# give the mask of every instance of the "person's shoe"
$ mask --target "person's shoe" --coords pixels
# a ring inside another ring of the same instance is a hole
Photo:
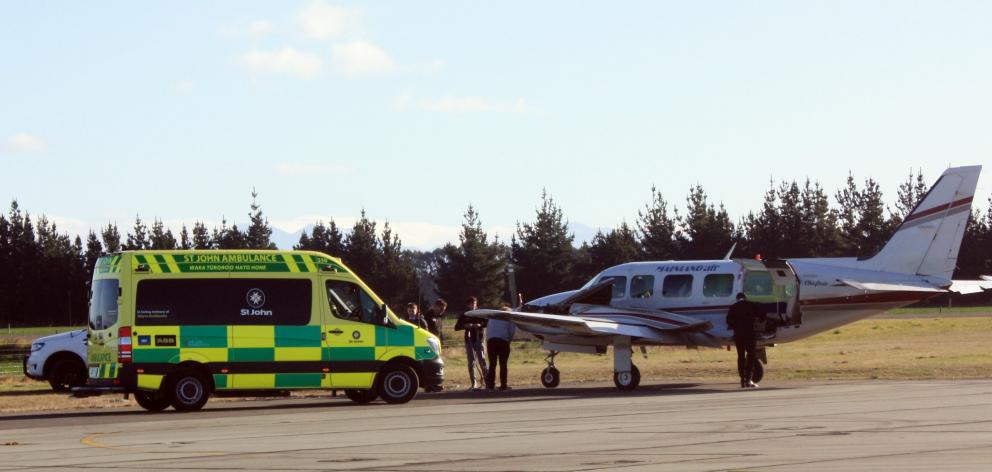
[[[750,388],[758,388],[759,386],[758,384],[752,381],[749,381],[748,383]]]
[[[741,380],[740,384],[741,388],[748,388],[749,386],[747,381],[743,380]]]
[[[512,389],[511,387],[504,385],[502,386],[500,386],[499,389],[501,391],[507,391]]]

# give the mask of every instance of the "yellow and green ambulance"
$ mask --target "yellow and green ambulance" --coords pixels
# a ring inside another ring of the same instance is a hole
[[[134,395],[138,403],[147,410],[162,410],[171,405],[177,410],[196,410],[203,406],[211,394],[241,394],[299,389],[340,389],[354,402],[367,403],[378,397],[389,403],[405,403],[413,398],[419,388],[432,389],[443,383],[443,365],[438,337],[397,317],[362,281],[337,258],[310,251],[232,250],[188,251],[127,251],[98,259],[94,270],[89,316],[87,385],[73,390],[78,397],[114,391]]]

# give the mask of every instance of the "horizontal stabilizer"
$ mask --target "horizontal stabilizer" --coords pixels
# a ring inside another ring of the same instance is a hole
[[[942,288],[933,286],[921,281],[921,282],[910,281],[897,283],[864,282],[847,279],[839,279],[838,281],[844,284],[860,290],[886,292],[932,292],[936,293],[945,292],[948,290]]]

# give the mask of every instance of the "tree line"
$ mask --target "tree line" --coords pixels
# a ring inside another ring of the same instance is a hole
[[[632,225],[624,221],[614,229],[599,232],[589,241],[577,246],[562,207],[545,191],[531,221],[521,221],[508,242],[483,231],[480,213],[469,204],[457,242],[429,251],[404,250],[401,239],[386,221],[381,226],[363,212],[351,228],[345,230],[332,221],[316,221],[311,230],[304,230],[294,249],[315,250],[339,257],[396,309],[410,300],[424,304],[438,296],[448,299],[456,311],[470,294],[479,297],[481,306],[495,306],[507,302],[506,271],[512,265],[518,289],[528,298],[576,288],[604,268],[630,261],[682,259],[720,259],[734,246],[734,257],[788,258],[793,257],[869,256],[877,252],[902,220],[924,196],[928,189],[921,173],[911,173],[899,187],[893,207],[886,205],[879,183],[870,178],[860,182],[850,175],[842,188],[831,194],[811,180],[769,182],[761,207],[734,221],[722,204],[713,204],[701,185],[691,186],[683,206],[671,205],[655,187]],[[123,250],[152,249],[274,249],[271,228],[252,191],[248,226],[243,230],[225,220],[209,230],[201,220],[175,234],[156,218],[149,227],[137,214],[132,228],[122,235],[115,222],[81,237],[62,232],[43,215],[36,221],[13,200],[7,214],[0,217],[0,323],[18,325],[83,324],[86,320],[89,281],[96,258]],[[987,211],[974,211],[965,233],[955,278],[970,278],[992,273],[992,196]]]

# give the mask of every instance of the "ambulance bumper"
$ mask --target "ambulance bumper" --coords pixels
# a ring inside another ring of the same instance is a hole
[[[421,381],[422,385],[420,386],[428,390],[432,390],[439,386],[443,383],[444,373],[444,364],[442,359],[439,357],[435,359],[418,361],[420,365]]]
[[[88,378],[85,386],[75,387],[71,389],[73,396],[78,398],[101,395],[105,393],[128,393],[136,390],[136,375],[133,366],[125,364],[118,371],[117,378],[100,379]]]

